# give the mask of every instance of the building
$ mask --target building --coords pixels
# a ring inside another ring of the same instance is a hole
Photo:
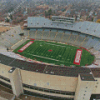
[[[24,94],[35,96],[38,96],[43,98],[47,98],[55,100],[91,100],[95,99],[99,100],[100,98],[100,63],[99,65],[100,60],[96,59],[98,62],[93,63],[92,67],[88,66],[84,66],[77,68],[68,67],[60,66],[50,65],[28,61],[28,59],[21,60],[4,54],[0,52],[0,84],[13,90],[13,93],[17,96],[18,96],[23,93]],[[67,34],[69,34],[68,42],[73,44],[74,46],[77,42],[77,46],[81,46],[87,48],[89,51],[92,47],[92,50],[95,50],[94,55],[98,50],[98,55],[97,53],[96,57],[99,58],[100,43],[100,39],[99,28],[100,24],[91,22],[80,22],[71,24],[61,23],[56,23],[48,19],[46,19],[42,17],[29,17],[27,21],[27,27],[28,31],[24,29],[24,33],[27,38],[27,39],[32,38],[34,37],[35,39],[44,40],[48,37],[46,34],[52,34],[52,36],[53,37],[47,38],[51,41],[64,42],[66,42]],[[25,39],[23,38],[18,41],[13,45],[11,45],[13,42],[15,36],[14,37],[13,36],[9,42],[12,43],[9,45],[5,43],[4,46],[8,47],[12,50],[14,49],[23,43],[24,43],[26,38]],[[13,29],[17,31],[12,33],[19,39],[20,38],[19,33],[23,31],[17,27],[17,28]],[[60,39],[62,33],[62,40]],[[76,36],[76,38],[74,41],[74,36]],[[10,34],[9,30],[7,34]],[[12,53],[12,56],[16,55]],[[56,39],[54,38],[56,35]],[[1,41],[4,42],[4,40]]]

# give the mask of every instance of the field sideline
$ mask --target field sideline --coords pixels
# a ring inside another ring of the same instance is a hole
[[[80,66],[84,66],[88,64],[88,65],[92,64],[92,63],[94,60],[94,56],[90,53],[87,51],[81,48],[75,47],[70,45],[62,44],[53,42],[37,41],[35,39],[33,44],[32,44],[22,52],[18,52],[19,48],[20,49],[28,43],[29,42],[34,40],[28,40],[16,49],[15,48],[14,52],[26,57],[31,59],[47,63],[58,65],[72,66],[73,65],[78,67]],[[82,49],[82,53],[80,65],[77,65],[73,64],[75,57],[77,49]]]

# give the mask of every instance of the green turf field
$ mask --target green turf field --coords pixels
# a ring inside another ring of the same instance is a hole
[[[14,52],[19,54],[28,58],[34,59],[35,60],[44,62],[57,65],[62,65],[69,66],[74,65],[73,63],[74,61],[77,49],[81,49],[80,48],[64,44],[56,43],[52,42],[38,41],[34,40],[34,43],[32,44],[21,53],[17,51],[21,48],[31,40],[28,40],[16,49],[15,48]],[[91,65],[94,60],[94,56],[90,53],[87,51],[83,49],[82,48],[83,52],[82,50],[81,62],[80,65],[76,65],[79,67],[80,66],[85,66],[86,64]],[[52,50],[52,52],[47,51],[49,50]]]

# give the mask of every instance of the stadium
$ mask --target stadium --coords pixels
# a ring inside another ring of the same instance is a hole
[[[21,94],[29,95],[54,100],[99,100],[100,98],[100,32],[100,24],[86,21],[82,22],[75,22],[73,18],[57,17],[52,17],[52,20],[47,19],[43,17],[28,17],[27,22],[24,26],[26,26],[25,27],[24,31],[20,26],[11,27],[8,31],[1,33],[0,38],[0,85],[1,85],[8,88],[12,90],[14,95],[17,97]]]

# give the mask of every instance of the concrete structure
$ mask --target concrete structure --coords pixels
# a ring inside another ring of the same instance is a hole
[[[14,100],[15,99],[15,95],[5,92],[0,90],[0,100]]]
[[[22,80],[21,79],[20,70],[18,69],[13,68],[9,70],[9,76],[12,88],[13,92],[17,97],[21,94],[23,93]]]
[[[12,89],[13,93],[14,94],[18,97],[21,93],[25,94],[45,98],[56,100],[87,100],[100,99],[100,68],[90,68],[85,66],[83,66],[79,68],[66,67],[50,65],[45,64],[41,63],[32,62],[28,62],[24,60],[20,60],[16,58],[9,56],[4,53],[5,54],[0,53],[0,84],[10,89]],[[53,24],[50,20],[43,18],[34,18],[34,21],[33,19],[28,22],[28,28],[29,32],[24,30],[26,32],[25,36],[29,38],[34,38],[38,40],[46,40],[67,43],[73,45],[81,46],[86,48],[89,49],[93,48],[99,52],[100,47],[100,43],[99,24],[94,24],[90,22],[83,22],[75,23],[72,25],[67,25],[67,29],[65,24]],[[18,45],[23,43],[18,34],[22,31],[20,29],[19,32],[14,32],[14,36],[15,35],[18,37],[19,41],[17,44],[9,46],[9,47],[13,47],[10,49],[14,49],[19,46]],[[13,42],[12,43],[13,36],[10,41],[12,44]],[[94,32],[94,27],[97,27],[95,29],[96,31]],[[87,24],[83,27],[82,27],[84,23],[84,25]],[[97,59],[99,60],[99,56]],[[93,32],[90,34],[88,33]],[[88,26],[88,30],[87,27],[85,27]],[[97,34],[92,34],[95,33]],[[1,41],[3,40],[2,38]]]
[[[0,54],[0,62],[1,60],[0,69],[0,84],[13,90],[13,93],[17,96],[18,96],[22,93],[30,95],[53,99],[55,100],[56,98],[59,100],[89,100],[92,95],[96,95],[100,94],[100,74],[100,69],[97,69],[97,70],[94,68],[91,69],[87,68],[69,68],[57,66],[53,66],[41,64],[31,63],[24,61],[19,60],[8,57]],[[98,86],[96,87],[97,82],[98,82]],[[10,68],[14,66],[16,68]],[[5,62],[4,60],[5,58]],[[12,69],[12,73],[11,71]],[[19,73],[20,71],[20,75]],[[92,98],[91,100],[93,100]],[[20,69],[17,69],[18,68]]]

